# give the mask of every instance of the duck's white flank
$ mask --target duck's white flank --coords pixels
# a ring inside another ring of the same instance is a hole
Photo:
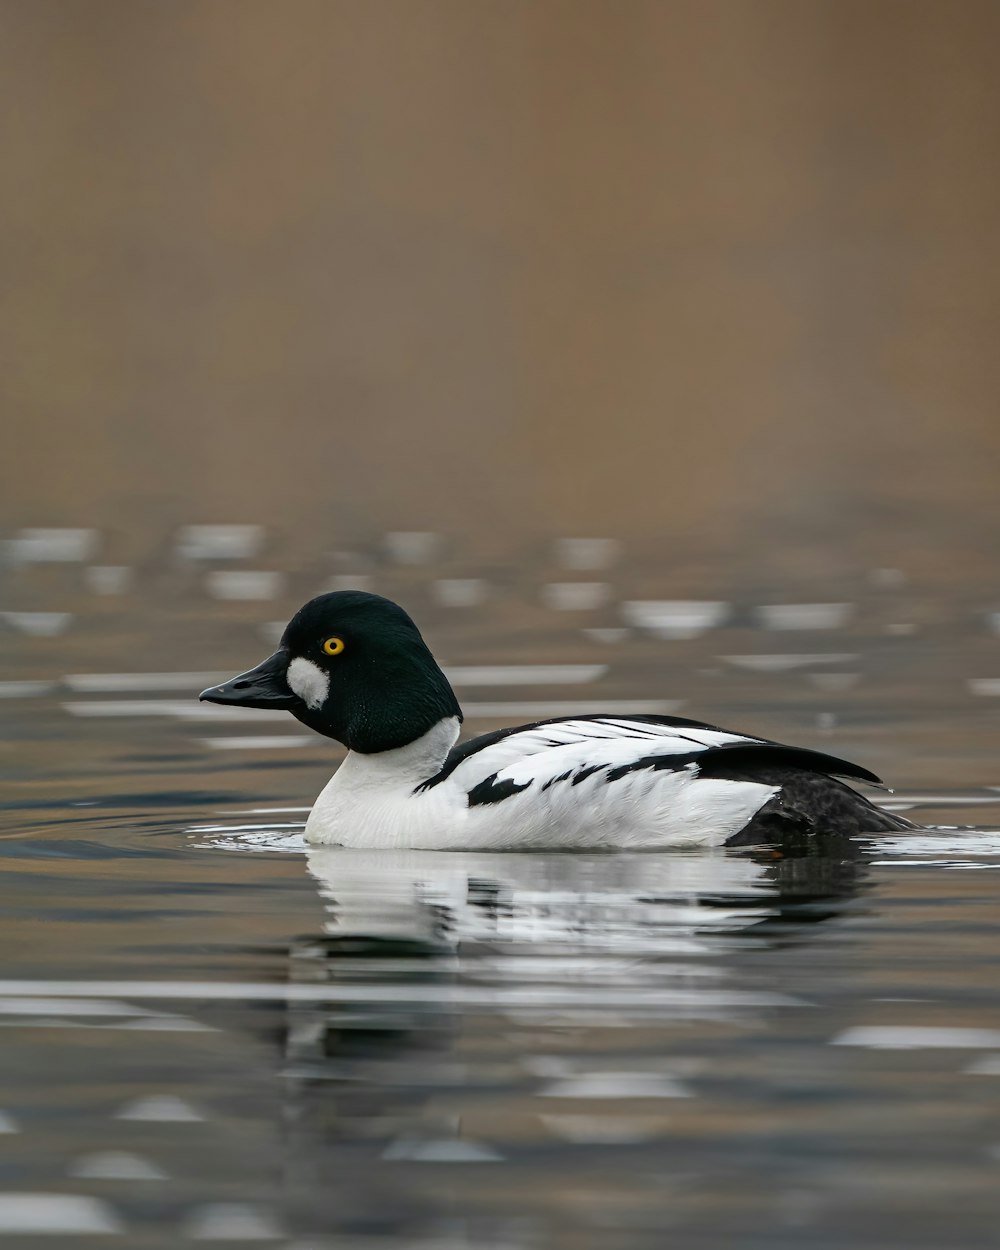
[[[457,766],[437,777],[459,732],[458,718],[448,717],[406,747],[373,754],[350,753],[317,799],[306,825],[306,838],[313,843],[373,848],[468,849],[661,847],[720,844],[743,828],[778,788],[768,784],[700,777],[691,756],[727,743],[755,741],[720,731],[692,728],[678,729],[620,718],[562,722],[514,732],[467,755]]]

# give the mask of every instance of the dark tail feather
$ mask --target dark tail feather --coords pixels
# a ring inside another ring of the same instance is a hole
[[[856,796],[867,804],[871,810],[877,822],[865,828],[860,832],[895,832],[919,829],[921,826],[909,820],[897,812],[893,812],[869,803],[861,795]]]
[[[908,831],[918,827],[901,815],[878,807],[846,784],[828,776],[796,768],[756,769],[753,774],[723,773],[728,779],[762,782],[780,787],[778,792],[762,806],[747,825],[727,841],[727,845],[751,845],[763,843],[780,843],[785,840],[834,835],[845,836]]]

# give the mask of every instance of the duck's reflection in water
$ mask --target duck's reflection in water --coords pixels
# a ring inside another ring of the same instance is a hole
[[[330,985],[330,1001],[293,1005],[287,1038],[291,1176],[307,1191],[337,1198],[323,1215],[330,1230],[360,1227],[377,1212],[386,1232],[430,1228],[445,1208],[485,1220],[468,1244],[512,1233],[500,1216],[516,1190],[520,1212],[533,1211],[544,1224],[552,1186],[573,1176],[580,1165],[602,1167],[609,1192],[627,1189],[637,1147],[662,1178],[678,1164],[677,1111],[683,1104],[688,1118],[723,1052],[806,1004],[745,952],[772,952],[807,939],[815,921],[829,921],[857,898],[865,872],[863,852],[855,844],[840,842],[777,851],[598,855],[312,850],[307,861],[329,912],[325,934],[300,940],[291,965],[295,981]],[[454,1164],[495,1164],[471,1171]]]
[[[350,939],[370,939],[375,954],[386,941],[415,944],[429,955],[450,951],[457,956],[481,957],[484,943],[495,950],[534,948],[593,951],[595,955],[646,953],[650,956],[714,951],[710,938],[736,930],[804,925],[833,916],[860,890],[866,857],[863,843],[838,838],[790,846],[738,852],[723,849],[687,853],[543,854],[312,849],[307,864],[330,914],[325,933],[331,954]]]

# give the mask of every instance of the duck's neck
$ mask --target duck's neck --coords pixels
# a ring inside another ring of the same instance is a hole
[[[460,720],[458,716],[449,716],[441,719],[419,737],[403,746],[378,752],[367,753],[350,751],[336,775],[344,783],[349,783],[351,787],[384,787],[388,785],[415,787],[439,771],[459,734]]]

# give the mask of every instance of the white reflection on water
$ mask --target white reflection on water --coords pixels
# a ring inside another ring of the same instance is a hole
[[[817,630],[836,629],[845,625],[853,613],[855,605],[850,603],[797,603],[793,604],[774,604],[762,605],[757,608],[757,617],[762,627],[771,630]]]
[[[252,524],[213,524],[209,525],[188,525],[181,528],[177,536],[176,549],[179,558],[189,561],[231,559],[246,559],[256,554],[262,545],[265,535],[264,526]]]
[[[8,539],[3,545],[8,558],[13,564],[54,563],[78,563],[93,557],[100,544],[100,535],[93,528],[61,527],[21,528],[14,538]]]
[[[962,1027],[918,1026],[858,1026],[850,1028],[831,1039],[832,1045],[895,1049],[918,1049],[931,1048],[954,1049],[986,1049],[1000,1046],[1000,1030]]]
[[[185,1223],[182,1232],[190,1240],[223,1241],[228,1242],[276,1240],[284,1236],[284,1230],[270,1212],[250,1204],[233,1202],[229,1203],[212,1203],[196,1209]]]
[[[770,898],[766,888],[766,867],[748,858],[724,853],[587,856],[576,855],[362,850],[324,847],[308,850],[308,866],[332,912],[326,928],[334,936],[373,935],[457,944],[466,940],[611,950],[699,953],[704,947],[699,934],[744,926],[767,915]],[[519,978],[526,960],[518,955]]]
[[[832,652],[828,653],[786,653],[773,654],[722,655],[719,658],[734,667],[755,672],[774,673],[791,671],[797,669],[831,664],[854,663],[859,657],[857,653]]]
[[[168,1173],[158,1165],[145,1157],[126,1151],[106,1151],[84,1155],[73,1161],[68,1168],[68,1175],[84,1179],[152,1181],[164,1181],[169,1179]]]
[[[62,1235],[81,1234],[117,1234],[123,1231],[122,1223],[115,1211],[106,1203],[96,1198],[80,1195],[41,1192],[37,1193],[8,1193],[0,1195],[0,1235],[13,1233]]]
[[[876,852],[893,857],[885,860],[877,859],[872,861],[872,866],[888,866],[940,867],[953,870],[1000,868],[1000,831],[983,829],[967,830],[955,830],[941,828],[896,836],[880,837],[873,842]]]
[[[300,823],[280,818],[299,814],[298,810],[258,808],[226,814],[218,824],[204,824],[190,830],[198,845],[215,850],[302,853],[327,915],[320,931],[294,944],[290,982],[280,992],[304,1015],[303,1033],[325,1035],[327,1010],[339,1021],[346,1008],[363,1021],[401,1012],[435,1018],[493,1008],[515,1026],[596,1025],[616,1029],[655,1021],[740,1021],[743,1025],[770,1008],[802,1007],[804,1000],[744,979],[734,955],[745,941],[801,941],[817,922],[834,918],[862,889],[867,860],[863,847],[839,838],[834,846],[768,852],[702,851],[657,854],[553,854],[553,853],[374,851],[305,845]],[[621,1083],[617,1068],[551,1073],[558,1080],[587,1076],[594,1089],[607,1087],[617,1098],[636,1097]],[[276,990],[247,984],[231,989],[248,1000]],[[660,1073],[682,1097],[685,1083],[676,1074]],[[262,818],[251,823],[225,824],[225,816]],[[229,995],[221,985],[201,987],[207,994]]]
[[[242,825],[237,827],[221,824],[192,826],[187,832],[200,838],[195,845],[202,849],[234,850],[269,853],[276,852],[301,854],[305,851],[304,822],[271,822]],[[264,814],[295,813],[309,809],[290,808],[286,809],[264,809],[247,814]]]
[[[182,1098],[172,1095],[151,1095],[132,1100],[120,1108],[116,1113],[117,1119],[159,1123],[187,1123],[202,1122],[206,1117],[198,1111]]]

